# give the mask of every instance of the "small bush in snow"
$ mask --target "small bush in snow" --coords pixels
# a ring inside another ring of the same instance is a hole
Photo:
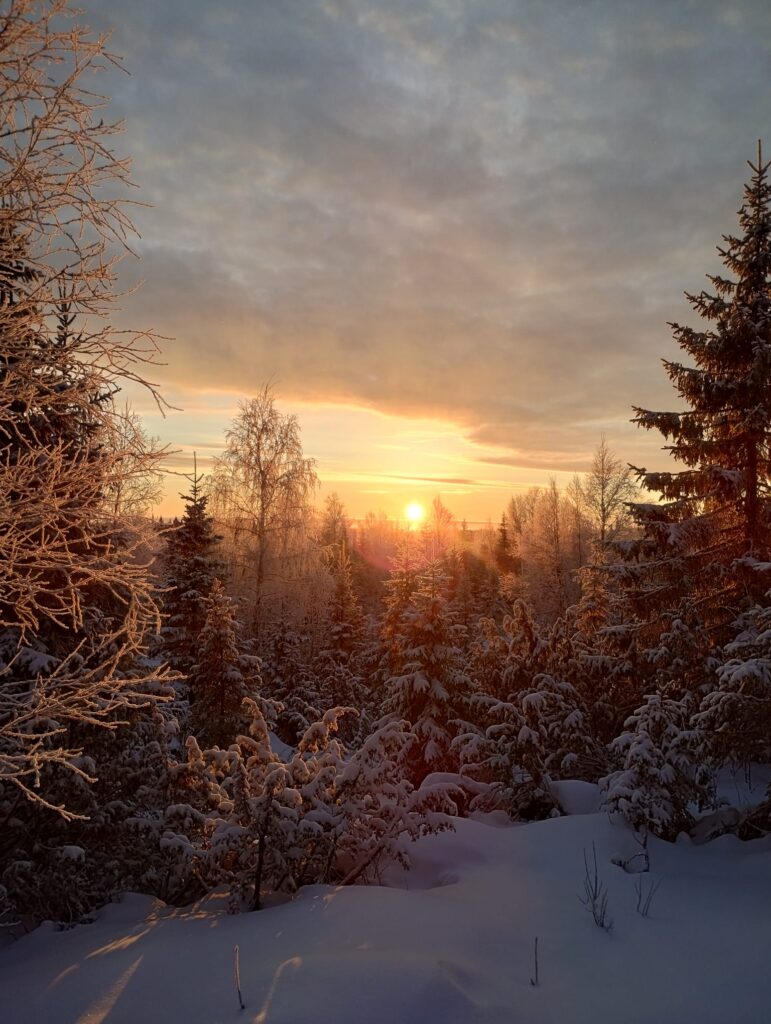
[[[680,831],[688,830],[693,822],[690,804],[704,801],[707,791],[694,757],[695,736],[688,726],[689,715],[686,703],[654,694],[646,697],[646,703],[627,719],[625,731],[612,743],[612,749],[623,757],[623,767],[602,779],[605,795],[602,809],[622,814],[636,830],[647,830],[664,839],[673,840]]]

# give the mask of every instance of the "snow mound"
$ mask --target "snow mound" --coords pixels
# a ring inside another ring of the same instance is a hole
[[[550,782],[550,789],[564,814],[569,815],[579,815],[594,814],[598,812],[602,798],[599,786],[595,784],[578,780],[564,780]]]

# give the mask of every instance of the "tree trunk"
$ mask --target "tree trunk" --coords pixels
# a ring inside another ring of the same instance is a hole
[[[754,438],[748,441],[747,450],[746,488],[745,499],[745,554],[756,554],[758,545],[758,461],[757,442]]]

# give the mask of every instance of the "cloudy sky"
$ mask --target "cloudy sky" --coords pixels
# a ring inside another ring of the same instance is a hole
[[[659,358],[677,354],[666,321],[696,322],[682,291],[699,291],[719,264],[714,247],[733,226],[757,137],[771,138],[771,3],[698,0],[220,0],[90,0],[88,23],[114,29],[111,45],[131,72],[100,83],[113,98],[111,113],[127,120],[122,146],[133,158],[139,197],[153,206],[138,211],[140,267],[126,265],[125,283],[144,278],[144,287],[125,304],[132,323],[171,335],[161,376],[170,401],[184,410],[149,425],[184,452],[214,453],[238,402],[273,378],[284,409],[299,414],[306,453],[316,457],[326,488],[339,490],[353,515],[439,494],[467,519],[497,518],[511,490],[585,469],[602,432],[623,458],[650,466],[661,464],[660,440],[630,426],[631,405],[677,407]]]

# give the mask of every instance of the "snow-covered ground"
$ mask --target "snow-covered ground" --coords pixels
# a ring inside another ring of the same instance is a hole
[[[643,880],[662,880],[647,920],[636,912],[635,876],[611,862],[639,852],[629,829],[594,812],[525,825],[510,825],[496,819],[456,821],[456,831],[422,840],[413,847],[414,870],[392,877],[390,887],[307,888],[294,901],[253,914],[228,917],[219,898],[182,911],[136,895],[100,911],[96,923],[61,932],[45,926],[6,949],[0,958],[0,1019],[6,1024],[245,1024],[569,1024],[767,1024],[771,1019],[768,984],[771,941],[771,839],[742,843],[729,836],[701,846],[650,841],[651,871]],[[613,924],[610,933],[597,928],[577,897],[584,880],[583,852],[595,845]],[[573,812],[592,811],[592,793],[579,785],[565,792],[565,802]],[[233,977],[234,946],[238,945],[245,1011],[239,1011]],[[532,986],[534,937],[539,938],[539,986]]]

